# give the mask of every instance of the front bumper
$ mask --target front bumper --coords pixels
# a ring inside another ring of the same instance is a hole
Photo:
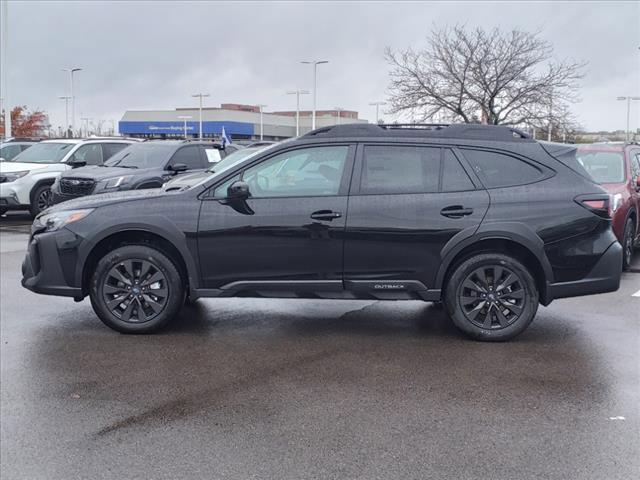
[[[613,292],[619,289],[622,271],[622,261],[623,257],[622,246],[616,241],[608,248],[586,277],[576,281],[556,283],[548,285],[548,301],[555,299],[580,296],[603,293]]]
[[[8,210],[19,210],[28,209],[30,205],[25,205],[21,204],[16,196],[8,196],[4,197],[0,197],[0,208]]]
[[[27,253],[22,265],[22,286],[36,293],[42,294],[73,297],[77,299],[83,298],[82,288],[78,285],[74,285],[75,269],[77,257],[77,247],[82,242],[82,238],[64,228],[59,231],[39,234],[34,236],[30,241]]]
[[[30,185],[25,184],[24,177],[13,182],[5,183],[0,183],[0,197],[2,206],[10,209],[28,207],[30,201],[29,197],[30,193]]]

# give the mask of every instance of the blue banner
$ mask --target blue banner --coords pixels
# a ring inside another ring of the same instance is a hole
[[[118,129],[121,134],[129,135],[134,134],[169,134],[180,135],[184,133],[184,122],[178,121],[147,122],[145,121],[120,121]],[[203,121],[203,134],[213,134],[220,135],[224,126],[226,133],[232,137],[235,135],[254,135],[254,124],[241,122],[207,121]],[[187,135],[197,135],[199,132],[199,121],[187,121]]]

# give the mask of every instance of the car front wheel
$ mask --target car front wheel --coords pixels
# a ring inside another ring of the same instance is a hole
[[[534,279],[526,267],[517,260],[506,255],[488,253],[476,255],[466,260],[456,267],[449,279],[445,293],[445,301],[448,313],[457,327],[470,337],[483,341],[504,341],[513,338],[524,331],[532,321],[536,314],[539,302],[539,294]]]
[[[50,185],[40,185],[33,194],[33,199],[30,208],[30,212],[34,217],[44,210],[51,206],[52,204],[53,197]]]
[[[623,266],[624,270],[629,270],[631,267],[632,259],[634,251],[634,246],[635,226],[633,221],[630,217],[626,223],[624,232],[623,241]]]
[[[185,295],[182,279],[174,263],[162,253],[150,247],[139,245],[131,245],[118,248],[108,253],[99,261],[91,279],[90,292],[91,303],[98,317],[109,327],[123,333],[151,333],[163,327],[176,316],[184,303]]]

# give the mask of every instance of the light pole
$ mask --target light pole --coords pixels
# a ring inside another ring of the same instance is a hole
[[[635,101],[640,100],[640,97],[632,96],[626,96],[628,97],[620,96],[622,97],[617,97],[617,100],[621,101],[625,101],[625,99],[627,103],[626,122],[626,141],[629,141],[630,133],[630,113],[631,101],[633,100]]]
[[[67,132],[69,127],[69,120],[68,103],[71,98],[70,96],[60,96],[57,98],[65,100],[65,132]],[[66,133],[65,136],[66,138]]]
[[[198,97],[199,99],[199,138],[201,139],[203,138],[202,117],[203,97],[210,97],[210,94],[207,94],[199,93],[197,94],[193,94],[192,97]]]
[[[306,64],[313,65],[314,69],[313,78],[313,100],[312,123],[312,130],[315,130],[316,126],[316,115],[317,93],[317,66],[321,64],[325,64],[330,62],[324,60],[319,61],[303,61],[300,63]]]
[[[374,121],[375,124],[379,123],[379,107],[382,106],[386,105],[386,102],[382,101],[377,101],[369,104],[371,106],[375,106],[376,108],[376,115]]]
[[[7,85],[8,75],[8,33],[8,0],[0,1],[1,5],[0,14],[2,18],[1,25],[0,52],[0,95],[3,99],[2,104],[4,108],[5,131],[4,135],[6,139],[12,136],[12,127],[11,110]]]
[[[344,109],[339,107],[334,107],[334,110],[337,112],[336,125],[340,125],[341,123],[341,112],[345,110]]]
[[[184,138],[187,139],[187,120],[191,119],[193,117],[189,116],[178,116],[178,118],[184,121]]]
[[[263,108],[267,106],[266,104],[258,104],[260,116],[260,140],[263,140]]]
[[[285,92],[289,95],[296,95],[296,137],[299,136],[299,127],[300,99],[300,95],[307,94],[311,93],[310,92],[306,90],[294,90],[296,91],[291,91]]]
[[[85,122],[85,136],[88,137],[89,135],[89,122],[93,119],[89,117],[82,117],[81,120]]]
[[[72,107],[71,108],[71,121],[72,135],[74,135],[75,125],[75,105],[74,86],[74,82],[73,80],[74,76],[74,72],[81,71],[82,68],[75,67],[77,68],[64,68],[60,70],[64,71],[69,72],[70,76],[70,94]]]

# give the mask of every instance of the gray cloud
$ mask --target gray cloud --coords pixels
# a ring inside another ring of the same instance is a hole
[[[211,93],[210,105],[228,102],[269,104],[268,109],[292,109],[295,99],[284,94],[288,89],[311,87],[311,68],[298,63],[306,59],[328,59],[330,64],[319,67],[318,108],[340,107],[358,110],[363,118],[372,118],[373,109],[368,102],[386,98],[387,68],[382,55],[385,47],[421,46],[433,25],[464,25],[539,30],[542,36],[553,43],[558,57],[589,61],[581,95],[583,100],[574,107],[579,119],[588,129],[610,129],[625,128],[624,103],[614,101],[617,95],[640,95],[640,2],[579,2],[418,3],[386,2],[364,3],[330,2],[96,2],[9,2],[9,83],[11,102],[46,109],[54,125],[64,123],[64,103],[56,97],[67,93],[68,79],[61,67],[80,66],[86,69],[77,76],[77,116],[118,120],[126,109],[166,109],[197,104],[189,95],[201,91]],[[640,127],[640,101],[633,113],[634,127]],[[308,95],[303,106],[311,107]]]

